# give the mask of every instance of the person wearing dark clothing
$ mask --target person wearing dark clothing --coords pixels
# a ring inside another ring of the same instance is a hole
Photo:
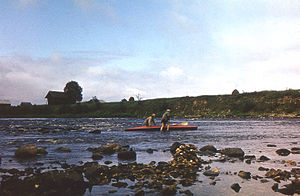
[[[164,127],[167,125],[167,131],[169,131],[169,127],[170,123],[169,122],[170,118],[170,114],[171,110],[169,109],[167,109],[165,113],[163,115],[161,121],[162,125],[160,129],[161,133],[162,132]]]
[[[153,125],[156,125],[155,121],[154,120],[154,119],[156,115],[154,114],[153,114],[147,118],[146,119],[144,122],[145,126],[152,126],[151,123],[153,123]]]

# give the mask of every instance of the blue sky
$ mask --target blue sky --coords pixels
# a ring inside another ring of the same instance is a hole
[[[299,89],[300,61],[300,2],[296,0],[209,0],[202,1],[184,0],[38,0],[12,0],[0,2],[0,99],[9,99],[15,106],[22,101],[29,101],[36,104],[46,103],[45,96],[48,90],[62,90],[68,81],[76,80],[83,89],[84,100],[88,100],[95,96],[106,101],[118,101],[139,94],[145,99],[162,97],[193,96],[212,94],[230,94],[235,88],[242,92],[248,92],[264,90],[284,90],[288,88]]]

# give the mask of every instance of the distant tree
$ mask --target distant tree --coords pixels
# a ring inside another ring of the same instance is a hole
[[[140,94],[138,94],[136,95],[137,101],[139,101],[140,102],[143,98]]]
[[[233,89],[232,95],[239,95],[240,94],[238,90],[236,88],[234,91]]]
[[[82,99],[82,89],[76,81],[71,81],[67,83],[64,89],[65,94],[66,93],[70,100],[70,103],[76,103],[76,101],[81,101]]]
[[[121,100],[122,103],[127,102],[127,100],[125,98]]]
[[[130,97],[129,100],[131,102],[135,101],[134,97]]]

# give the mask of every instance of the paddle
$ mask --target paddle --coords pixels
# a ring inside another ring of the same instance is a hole
[[[188,125],[188,122],[183,122],[181,123],[179,124],[181,125]]]
[[[179,124],[171,124],[174,125],[188,125],[188,122],[183,122]]]

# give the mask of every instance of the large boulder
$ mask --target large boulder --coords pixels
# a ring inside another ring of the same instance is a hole
[[[175,142],[174,142],[170,148],[170,152],[173,154],[177,153],[176,152],[176,149],[180,147],[182,144],[183,143]]]
[[[118,153],[118,158],[122,160],[135,160],[136,158],[136,152],[131,150],[129,151],[122,151]]]
[[[42,148],[38,148],[37,146],[33,145],[26,145],[24,146],[20,146],[15,152],[15,156],[18,158],[33,158],[37,156],[37,155],[46,154],[48,153]]]
[[[245,153],[244,152],[241,148],[226,148],[224,149],[223,150],[222,148],[221,153],[227,155],[229,157],[234,157],[243,158]]]

